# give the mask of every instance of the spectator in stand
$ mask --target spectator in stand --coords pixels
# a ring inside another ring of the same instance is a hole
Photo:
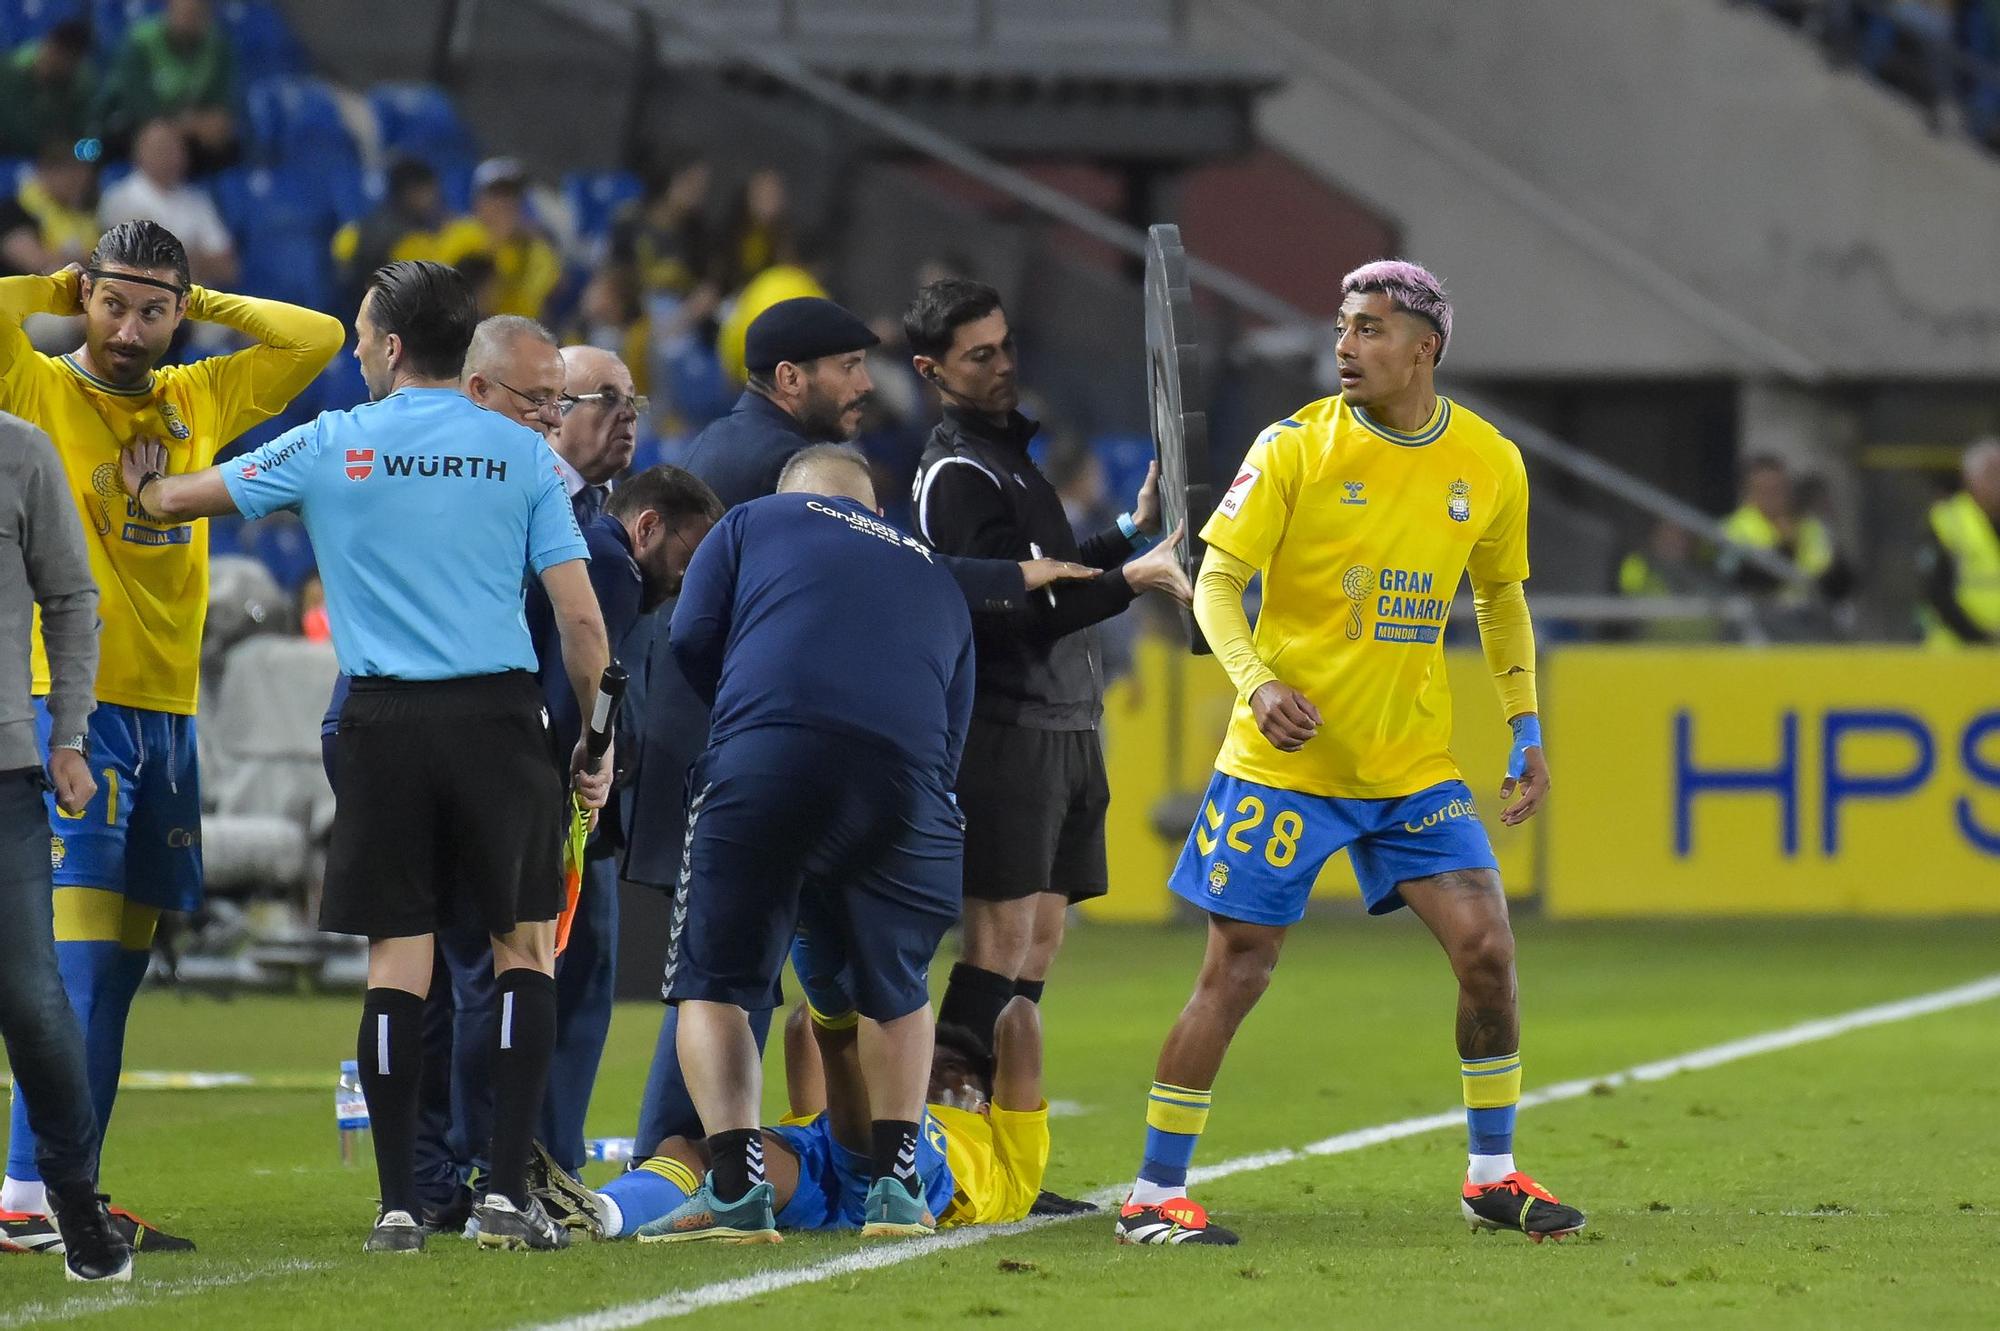
[[[93,204],[96,178],[95,166],[77,159],[68,143],[50,142],[13,196],[0,201],[0,255],[8,274],[45,274],[86,257],[100,233]]]
[[[69,19],[55,25],[41,39],[23,44],[0,62],[0,154],[23,157],[37,152],[53,138],[72,145],[94,133],[93,106],[96,86],[88,60],[91,39],[89,25],[81,19]]]
[[[239,153],[237,111],[240,97],[234,48],[215,16],[212,0],[168,0],[162,15],[133,25],[115,57],[101,96],[100,118],[108,140],[122,146],[153,120],[168,119],[187,137],[197,173],[206,174],[234,162]]]
[[[194,282],[210,288],[227,288],[235,283],[238,266],[233,240],[206,190],[189,182],[190,156],[188,141],[174,120],[157,119],[143,126],[133,143],[133,174],[106,191],[98,214],[104,228],[139,219],[155,221],[181,240],[187,253]]]
[[[1801,507],[1798,487],[1784,462],[1773,455],[1756,455],[1746,462],[1742,471],[1740,506],[1724,519],[1724,533],[1732,544],[1718,558],[1718,568],[1724,579],[1743,590],[1774,594],[1781,607],[1802,608],[1816,599],[1838,600],[1852,584],[1852,574],[1838,557],[1829,527],[1819,514]],[[1790,560],[1808,580],[1802,584],[1787,584],[1742,556],[1745,549],[1764,549]]]
[[[1961,462],[1963,489],[1930,507],[1926,541],[1920,557],[1925,603],[1919,612],[1927,643],[1936,648],[2000,644],[2000,439],[1986,439],[1971,445]]]
[[[627,339],[613,346],[592,335],[587,340],[613,351],[661,391],[663,412],[696,427],[709,416],[703,408],[722,404],[687,399],[718,396],[696,392],[697,385],[714,380],[713,323],[720,301],[720,257],[706,214],[714,171],[705,160],[693,159],[649,178],[641,198],[621,212],[612,230],[610,253],[615,264],[632,276],[640,309],[637,319],[620,321],[627,333],[644,330],[648,345]],[[613,291],[586,292],[584,299],[605,302]],[[603,326],[601,314],[592,323]]]
[[[566,346],[588,345],[613,354],[630,367],[637,395],[644,396],[651,391],[647,384],[646,361],[651,345],[651,325],[642,303],[639,280],[631,265],[613,260],[598,267],[579,295],[577,308],[563,340]]]
[[[501,313],[502,283],[498,267],[491,255],[484,252],[473,252],[460,260],[453,266],[465,278],[473,293],[475,311],[482,322]]]
[[[631,268],[663,338],[685,334],[713,315],[718,301],[715,248],[705,213],[713,174],[708,162],[697,159],[648,179],[641,198],[621,211],[612,228],[610,251],[612,259]]]
[[[465,260],[477,254],[489,257],[498,280],[491,312],[541,319],[549,296],[561,278],[561,263],[553,244],[539,232],[528,213],[526,197],[527,175],[521,163],[513,158],[493,158],[481,163],[474,173],[472,213],[447,225],[439,238],[437,258],[465,270]]]
[[[823,282],[819,248],[812,238],[802,237],[790,245],[794,257],[759,271],[736,295],[717,332],[716,350],[725,374],[733,385],[740,387],[749,380],[744,358],[747,331],[759,315],[782,301],[803,297],[830,298]]]
[[[85,259],[95,245],[99,232],[95,209],[97,172],[94,163],[79,160],[68,141],[51,141],[12,198],[0,198],[0,276],[48,274]],[[37,312],[24,320],[23,328],[36,349],[55,353],[75,347],[82,334],[82,319]]]
[[[357,309],[375,271],[392,261],[434,259],[438,248],[438,230],[444,219],[444,199],[437,173],[427,162],[400,156],[391,163],[386,175],[386,196],[381,206],[363,219],[342,226],[332,240],[332,251],[337,267],[337,279],[343,294],[341,309]]]
[[[737,291],[766,268],[796,261],[794,230],[790,215],[789,192],[784,176],[773,167],[758,168],[745,180],[733,204],[725,230],[721,277],[724,291]]]

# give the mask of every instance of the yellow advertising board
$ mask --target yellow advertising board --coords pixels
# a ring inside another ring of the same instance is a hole
[[[1210,657],[1192,657],[1176,642],[1148,634],[1137,643],[1133,670],[1107,688],[1103,739],[1112,799],[1106,826],[1111,894],[1082,908],[1088,917],[1099,920],[1162,921],[1173,916],[1177,900],[1165,886],[1211,773],[1234,702],[1234,691],[1221,667]],[[1482,657],[1475,649],[1445,652],[1454,710],[1454,752],[1494,844],[1510,896],[1532,893],[1537,877],[1535,828],[1503,828],[1496,815],[1511,737]],[[1359,890],[1345,853],[1335,856],[1316,882],[1315,896],[1359,903]],[[1553,782],[1560,795],[1564,777],[1558,769]]]
[[[1569,648],[1544,658],[1545,726],[1555,779],[1546,835],[1545,901],[1551,914],[1570,917],[1687,914],[1848,913],[1886,916],[2000,912],[2000,653],[1933,654],[1916,648]]]

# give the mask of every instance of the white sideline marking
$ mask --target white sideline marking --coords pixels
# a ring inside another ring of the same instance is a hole
[[[166,1299],[278,1277],[325,1269],[327,1262],[297,1259],[251,1267],[236,1271],[161,1280],[150,1278],[151,1260],[142,1254],[135,1261],[135,1275],[130,1285],[98,1285],[86,1294],[80,1286],[68,1286],[77,1292],[61,1297],[12,1307],[0,1316],[0,1328],[41,1325],[130,1308],[149,1308]],[[61,1258],[43,1257],[34,1264],[48,1269],[60,1281]]]
[[[808,1266],[738,1278],[523,1329],[527,1331],[616,1331],[764,1296],[793,1287],[895,1265],[997,1238],[1023,1233],[1076,1217],[1039,1217],[1007,1225],[958,1228],[933,1237],[867,1248]],[[1854,1031],[2000,998],[2000,974],[1948,989],[1812,1020],[1594,1078],[1557,1083],[1525,1093],[1519,1103],[1526,1108],[1588,1096],[1595,1087],[1654,1081],[1824,1040]],[[1308,1157],[1339,1154],[1436,1130],[1463,1127],[1463,1108],[1346,1132],[1302,1147],[1241,1157],[1190,1171],[1190,1185],[1275,1167]],[[1090,1199],[1104,1205],[1122,1199],[1125,1186],[1095,1193]]]

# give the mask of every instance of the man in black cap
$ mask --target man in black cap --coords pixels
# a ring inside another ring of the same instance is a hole
[[[864,354],[880,340],[857,316],[831,300],[802,296],[777,303],[753,321],[746,333],[745,351],[748,385],[731,414],[710,424],[691,441],[682,465],[708,483],[729,508],[774,492],[779,472],[792,456],[812,443],[849,441],[859,432],[862,414],[874,391]]]

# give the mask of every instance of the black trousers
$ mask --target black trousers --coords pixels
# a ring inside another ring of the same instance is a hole
[[[57,1193],[94,1187],[100,1134],[88,1087],[82,1032],[61,983],[54,946],[49,823],[40,768],[0,772],[0,1027],[15,1083],[38,1141],[37,1161],[43,1180]]]

